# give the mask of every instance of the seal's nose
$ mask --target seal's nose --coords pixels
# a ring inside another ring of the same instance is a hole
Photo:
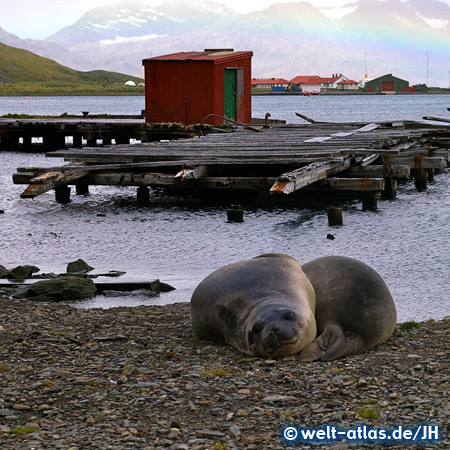
[[[277,326],[275,326],[271,329],[270,334],[273,337],[281,337],[282,333],[281,329]]]

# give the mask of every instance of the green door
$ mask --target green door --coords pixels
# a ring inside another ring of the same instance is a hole
[[[225,69],[224,84],[224,116],[229,119],[236,120],[236,93],[237,89],[236,70],[234,69]]]

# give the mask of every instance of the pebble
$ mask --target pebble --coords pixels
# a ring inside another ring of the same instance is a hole
[[[394,336],[385,343],[363,354],[325,363],[300,363],[291,358],[276,359],[242,358],[231,348],[197,339],[191,329],[188,303],[163,306],[146,306],[100,310],[76,309],[65,305],[31,304],[23,300],[0,300],[0,323],[9,323],[1,332],[0,359],[0,448],[15,450],[48,448],[67,450],[98,449],[175,450],[283,450],[286,446],[280,438],[280,430],[287,424],[315,427],[332,424],[345,428],[361,422],[389,427],[400,425],[410,427],[431,421],[446,426],[450,419],[448,400],[450,347],[450,319],[422,323],[420,329],[410,330],[396,329]],[[419,448],[450,449],[449,433],[443,431],[442,442]],[[27,434],[13,434],[12,429],[25,426],[38,430]],[[378,419],[362,419],[361,412],[371,409],[377,412]],[[329,447],[341,450],[352,447],[342,442]],[[357,448],[378,449],[373,444]],[[389,449],[405,449],[400,445],[392,445]]]

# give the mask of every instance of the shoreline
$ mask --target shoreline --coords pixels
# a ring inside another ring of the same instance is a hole
[[[384,427],[411,427],[426,423],[440,424],[442,434],[440,443],[409,445],[408,448],[447,449],[450,445],[449,358],[450,317],[407,327],[398,325],[392,337],[383,344],[362,354],[324,363],[300,363],[289,358],[274,361],[244,356],[226,346],[199,340],[193,333],[189,318],[189,302],[160,306],[123,307],[108,309],[80,309],[60,304],[34,303],[24,300],[0,299],[0,439],[5,449],[33,448],[37,449],[162,449],[183,450],[282,449],[287,447],[279,437],[284,425],[318,427],[330,424],[344,428],[361,424]],[[379,444],[358,444],[358,448],[387,448]],[[352,448],[336,441],[336,449]],[[316,448],[302,443],[298,448]],[[405,448],[403,443],[388,448]]]

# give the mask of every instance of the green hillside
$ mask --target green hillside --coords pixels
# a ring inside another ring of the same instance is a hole
[[[139,83],[144,80],[129,75],[99,70],[85,72],[77,71],[59,64],[52,60],[37,55],[29,51],[16,48],[0,43],[0,95],[12,95],[33,94],[36,89],[38,94],[53,93],[64,91],[69,87],[79,86],[75,93],[79,90],[93,91],[97,89],[106,90],[108,94],[120,90],[125,91],[130,88],[122,85],[129,80]]]

